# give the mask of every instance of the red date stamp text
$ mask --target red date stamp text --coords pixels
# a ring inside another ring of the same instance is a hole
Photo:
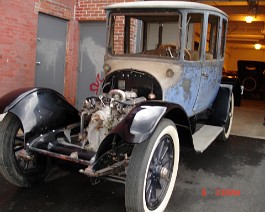
[[[226,196],[231,197],[239,197],[241,195],[241,191],[239,190],[234,189],[230,189],[216,188],[214,191],[214,195],[218,197],[222,197]],[[207,196],[207,190],[204,188],[202,188],[201,193],[202,196],[205,197]]]

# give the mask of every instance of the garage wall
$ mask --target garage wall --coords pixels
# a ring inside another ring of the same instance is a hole
[[[237,48],[230,46],[228,46],[227,49],[228,54],[225,55],[225,64],[226,70],[238,71],[237,70],[237,61],[240,60],[247,60],[260,61],[265,62],[265,50],[255,50],[253,45],[253,49],[247,49]]]

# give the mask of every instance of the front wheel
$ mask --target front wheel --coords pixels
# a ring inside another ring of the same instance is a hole
[[[24,135],[22,125],[19,119],[13,113],[8,113],[4,118],[0,124],[0,172],[4,178],[14,185],[22,187],[30,187],[34,184],[39,182],[43,180],[48,170],[48,165],[47,158],[41,155],[32,155],[32,158],[27,160],[21,156],[21,152],[25,151],[24,146]]]
[[[167,119],[162,119],[152,136],[146,141],[140,144],[136,144],[133,150],[130,161],[126,179],[125,192],[125,203],[127,211],[163,211],[166,207],[172,194],[177,174],[179,159],[179,140],[176,128],[173,122]]]

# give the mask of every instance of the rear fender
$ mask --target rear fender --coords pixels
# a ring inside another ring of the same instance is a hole
[[[226,123],[228,116],[230,103],[231,93],[232,95],[233,86],[228,84],[221,84],[217,95],[212,107],[213,109],[213,114],[211,114],[210,119],[210,123],[211,125],[220,126],[224,126],[225,122]]]
[[[22,124],[25,136],[25,140],[48,132],[52,130],[55,130],[73,123],[79,122],[79,117],[78,110],[76,109],[69,103],[66,100],[62,95],[55,91],[50,89],[44,88],[24,88],[17,90],[13,91],[0,98],[0,113],[5,113],[10,112],[16,115],[20,120]]]

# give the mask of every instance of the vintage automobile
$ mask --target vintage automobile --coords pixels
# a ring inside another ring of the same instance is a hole
[[[80,111],[67,102],[65,98],[55,91],[47,88],[22,88],[4,95],[0,100],[0,113],[4,116],[0,128],[0,173],[10,182],[18,186],[29,187],[43,180],[50,166],[51,157],[81,166],[80,172],[92,179],[104,179],[125,183],[125,203],[127,211],[163,211],[166,207],[173,191],[178,169],[180,150],[193,150],[197,152],[203,152],[215,139],[226,140],[230,133],[234,108],[232,86],[221,84],[222,70],[224,60],[226,32],[228,19],[226,14],[218,9],[204,4],[180,1],[142,1],[116,4],[106,7],[107,21],[107,41],[104,67],[105,76],[100,95],[86,98]]]

